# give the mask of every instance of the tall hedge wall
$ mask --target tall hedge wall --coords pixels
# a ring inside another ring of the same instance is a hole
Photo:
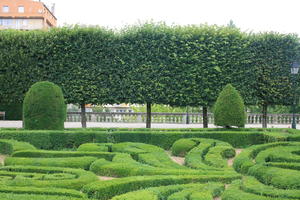
[[[291,85],[290,77],[288,73],[289,63],[299,56],[299,44],[298,37],[290,34],[286,35],[274,33],[246,34],[235,28],[211,26],[169,26],[162,24],[147,23],[142,25],[132,26],[116,32],[107,29],[96,27],[72,27],[56,28],[49,31],[26,31],[4,30],[0,32],[0,103],[22,102],[25,93],[34,82],[41,81],[52,81],[61,87],[68,103],[92,103],[96,104],[125,102],[138,103],[159,103],[176,105],[209,106],[213,104],[223,86],[230,83],[239,90],[246,104],[266,103],[273,104],[289,104]],[[280,80],[281,84],[277,84],[275,80]]]

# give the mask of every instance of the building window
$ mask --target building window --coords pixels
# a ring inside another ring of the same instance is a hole
[[[7,27],[12,25],[13,23],[12,19],[0,19],[0,26],[4,26]]]
[[[8,13],[9,11],[9,6],[3,6],[2,10],[4,13]]]
[[[19,14],[20,13],[24,13],[24,6],[19,6],[18,9]]]

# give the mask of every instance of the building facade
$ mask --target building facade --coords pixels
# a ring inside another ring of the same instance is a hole
[[[54,15],[54,5],[50,10],[44,3],[40,1],[28,0],[0,0],[0,29],[11,29],[26,30],[45,29],[55,27],[57,23],[57,19]]]

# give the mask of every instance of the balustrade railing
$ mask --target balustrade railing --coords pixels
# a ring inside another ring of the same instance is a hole
[[[118,112],[87,112],[86,114],[87,122],[115,123],[146,123],[146,113]],[[203,122],[202,113],[152,113],[152,123],[187,124],[198,124]],[[291,124],[292,120],[292,114],[268,114],[267,120],[269,124]],[[247,113],[247,124],[261,124],[262,120],[262,114],[257,114]],[[68,112],[66,122],[81,122],[81,112]],[[211,124],[213,123],[213,114],[209,112],[208,117],[208,123]],[[296,123],[300,123],[300,114],[296,114]]]

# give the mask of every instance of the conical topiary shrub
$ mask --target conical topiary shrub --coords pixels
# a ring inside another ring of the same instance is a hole
[[[214,111],[214,124],[218,126],[228,127],[235,126],[240,127],[244,127],[246,119],[245,108],[243,100],[239,93],[231,84],[227,84],[224,89],[223,89],[219,95],[215,104]]]
[[[47,81],[39,82],[32,85],[28,92],[26,94],[23,104],[23,112],[24,128],[31,130],[60,130],[64,129],[64,123],[66,116],[66,106],[61,88],[55,84]]]

